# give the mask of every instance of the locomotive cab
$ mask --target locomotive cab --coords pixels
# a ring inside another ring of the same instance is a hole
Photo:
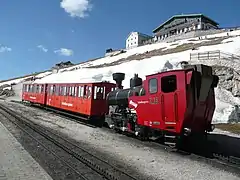
[[[180,128],[181,121],[184,117],[184,113],[187,106],[186,97],[186,75],[185,70],[176,70],[174,71],[169,71],[150,75],[146,76],[146,79],[144,85],[146,92],[145,96],[133,96],[129,98],[129,107],[136,110],[137,118],[137,123],[141,126],[146,126],[156,130],[159,129],[174,132],[179,132],[179,126]]]
[[[146,90],[146,95],[137,97],[133,96],[129,98],[129,107],[136,110],[137,120],[137,124],[142,127],[148,127],[151,133],[149,134],[157,134],[151,132],[160,131],[167,137],[172,138],[183,135],[187,136],[191,134],[203,134],[209,131],[212,131],[212,119],[215,108],[215,100],[214,87],[216,87],[218,83],[218,76],[212,75],[212,69],[210,66],[200,65],[187,65],[184,69],[164,72],[146,76],[146,82],[144,86]],[[170,142],[169,142],[169,144],[175,144]]]

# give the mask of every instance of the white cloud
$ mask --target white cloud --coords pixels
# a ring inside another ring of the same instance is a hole
[[[38,45],[37,47],[43,51],[46,52],[48,52],[48,49],[42,45]]]
[[[73,50],[65,48],[60,48],[62,49],[56,50],[55,49],[54,53],[64,56],[69,56],[73,55]]]
[[[0,45],[0,53],[7,52],[8,52],[12,51],[12,49],[6,46],[2,45]]]
[[[87,16],[88,16],[87,12],[92,10],[92,6],[89,1],[90,0],[62,0],[60,4],[61,8],[63,8],[66,12],[70,14],[71,17],[78,17],[83,18]]]

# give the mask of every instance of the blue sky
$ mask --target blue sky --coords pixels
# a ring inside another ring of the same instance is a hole
[[[219,22],[221,27],[236,26],[240,26],[240,13],[239,9],[240,5],[240,0],[216,1],[203,0],[199,1],[185,0],[181,1],[177,0],[168,1],[162,0],[123,0],[119,1],[115,0],[24,0],[1,0],[0,13],[0,20],[1,24],[0,33],[0,59],[1,63],[0,80],[19,76],[48,69],[58,62],[69,60],[76,63],[104,55],[105,49],[110,48],[123,48],[125,45],[125,39],[129,32],[134,31],[138,31],[152,35],[152,30],[171,16],[176,14],[189,13],[202,13]]]

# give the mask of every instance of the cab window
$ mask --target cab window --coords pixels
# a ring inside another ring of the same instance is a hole
[[[158,89],[158,83],[156,78],[153,78],[149,80],[149,92],[150,94],[157,93]]]
[[[161,80],[161,91],[164,93],[168,93],[175,92],[177,88],[177,79],[176,75],[169,75],[171,76],[162,77]]]

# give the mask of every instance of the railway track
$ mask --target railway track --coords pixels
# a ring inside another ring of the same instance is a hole
[[[81,163],[85,165],[93,171],[96,172],[104,178],[101,179],[114,180],[135,180],[138,179],[130,175],[116,167],[115,167],[104,160],[92,154],[83,148],[73,143],[69,140],[55,133],[48,130],[17,113],[12,110],[1,104],[0,105],[0,114],[1,114],[27,134],[36,141],[39,141],[29,133],[29,132],[25,130],[24,126],[28,127],[42,136],[46,139],[54,144],[60,148],[73,157]],[[86,180],[90,180],[88,177],[66,161],[60,157],[55,153],[47,147],[40,142],[37,142],[40,144],[47,150],[51,152],[56,158],[61,159],[61,161],[73,171],[78,174],[81,179]]]
[[[158,142],[154,141],[150,141],[150,144],[155,147],[158,148],[160,148],[168,151],[172,151],[173,153],[177,153],[181,155],[191,154],[191,158],[209,163],[215,166],[223,169],[227,169],[227,170],[237,174],[240,175],[240,158],[224,153],[218,152],[210,148],[211,149],[208,149],[208,155],[206,158],[205,154],[200,154],[202,155],[196,154],[194,154],[190,152],[182,151],[178,151],[174,150],[170,147],[167,146],[163,144],[159,144]],[[66,117],[66,114],[69,120],[74,121],[78,123],[89,126],[95,128],[96,126],[90,124],[83,121],[78,121],[82,118],[75,115],[70,114],[72,113],[67,113],[63,112],[50,108],[45,108],[44,106],[44,109],[48,111],[52,111],[56,113],[56,115],[61,115],[59,116]],[[23,103],[18,101],[14,101],[12,102],[23,104]],[[209,152],[210,150],[211,157],[209,157]],[[34,106],[34,107],[39,108],[38,106]],[[205,147],[208,148],[209,148],[210,147]]]

